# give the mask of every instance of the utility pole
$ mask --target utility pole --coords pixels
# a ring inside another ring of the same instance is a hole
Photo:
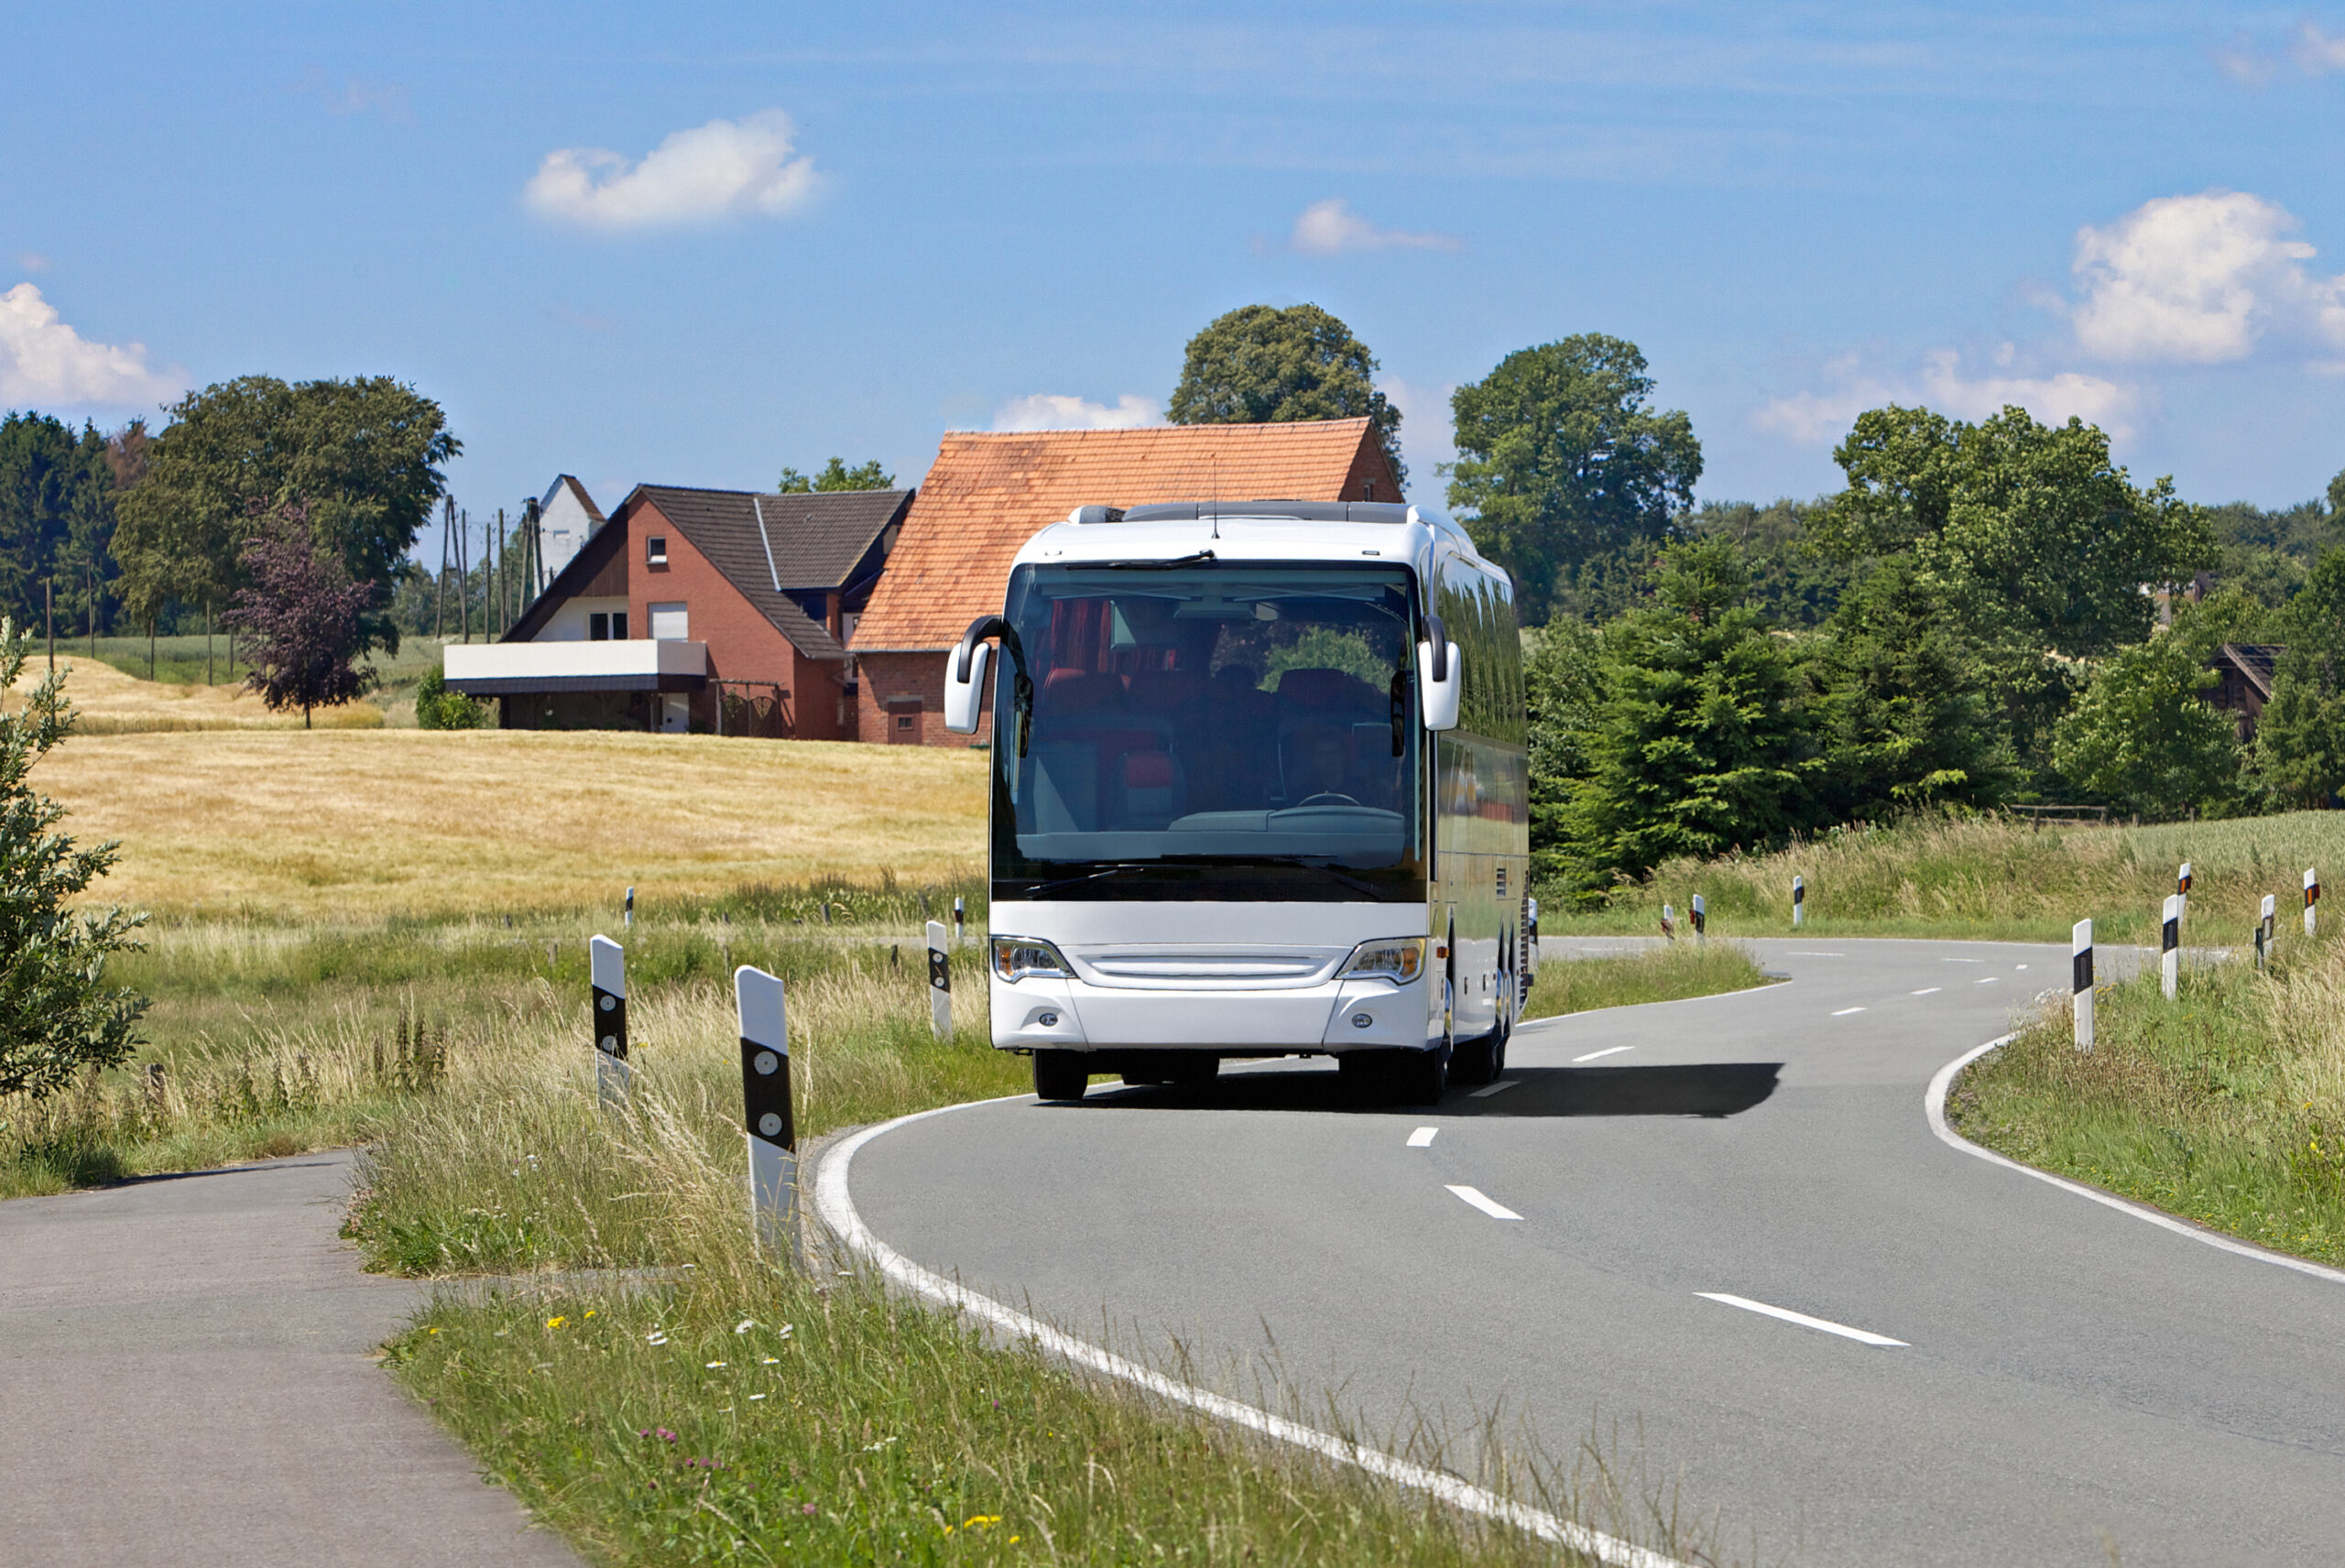
[[[469,512],[460,511],[458,515],[457,550],[457,582],[460,615],[460,633],[462,640],[468,643],[470,635],[471,565],[469,555]]]
[[[494,640],[498,634],[498,623],[506,622],[508,610],[508,595],[512,578],[509,548],[507,541],[505,508],[499,507],[497,511],[497,567],[496,572],[497,599],[496,615],[485,628],[485,640]]]

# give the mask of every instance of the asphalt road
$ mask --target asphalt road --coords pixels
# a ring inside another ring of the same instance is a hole
[[[577,1561],[557,1537],[530,1528],[518,1502],[479,1480],[473,1460],[376,1367],[370,1354],[413,1310],[418,1286],[364,1275],[336,1235],[349,1187],[348,1155],[333,1154],[138,1181],[72,1195],[0,1202],[0,1565],[48,1568],[228,1568],[233,1565],[326,1564],[381,1568],[573,1568]]]
[[[998,1101],[905,1125],[865,1145],[850,1168],[851,1198],[876,1237],[908,1258],[1057,1323],[1158,1346],[1173,1334],[1206,1360],[1273,1356],[1296,1388],[1333,1390],[1374,1428],[1426,1410],[1458,1430],[1500,1401],[1561,1454],[1600,1432],[1696,1517],[1734,1560],[1819,1564],[2188,1564],[2345,1563],[2345,1286],[2220,1250],[1948,1147],[1925,1124],[1924,1087],[1947,1062],[2006,1030],[2015,1007],[2068,980],[2065,949],[2007,944],[1781,941],[1752,944],[1793,982],[1761,991],[1525,1025],[1499,1093],[1453,1092],[1434,1112],[1352,1109],[1322,1063],[1284,1062],[1230,1072],[1207,1092],[1095,1086],[1079,1105]]]

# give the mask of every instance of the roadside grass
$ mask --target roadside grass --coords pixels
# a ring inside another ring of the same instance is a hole
[[[2285,915],[2300,907],[2301,873],[2307,866],[2345,868],[2345,812],[2296,812],[2266,817],[2136,827],[2034,828],[2006,818],[1916,819],[1876,828],[1844,830],[1765,855],[1666,862],[1642,882],[1620,887],[1602,909],[1577,914],[1554,898],[1542,923],[1548,933],[1631,931],[1656,934],[1662,904],[1674,903],[1682,920],[1695,893],[1705,894],[1712,931],[1739,936],[1789,935],[1792,877],[1806,880],[1805,934],[2064,941],[2076,920],[2090,917],[2100,942],[2154,942],[2163,898],[2173,892],[2178,863],[2193,863],[2189,942],[2232,946],[2250,940],[2262,896],[2274,893]]]
[[[57,660],[77,713],[76,734],[82,737],[227,730],[299,730],[303,726],[300,713],[270,713],[257,695],[226,680],[224,659],[219,669],[220,683],[205,684],[200,657],[191,668],[158,664],[159,681],[147,681],[143,638],[136,659],[104,654],[110,640],[102,638],[100,659],[60,646]],[[386,722],[382,709],[370,701],[313,712],[312,725],[321,729],[378,729]],[[11,709],[21,700],[19,694],[48,675],[47,655],[37,648],[13,690],[0,695]]]
[[[2015,1160],[2095,1184],[2270,1248],[2345,1266],[2345,943],[2284,935],[2272,970],[2260,974],[2243,958],[2186,971],[2175,1004],[2162,998],[2156,972],[2097,990],[2094,1051],[2074,1050],[2066,1003],[2050,1007],[1961,1074],[1947,1095],[1947,1118],[1965,1137]]]
[[[1704,942],[1684,941],[1663,943],[1631,953],[1576,959],[1550,958],[1542,962],[1522,1017],[1525,1021],[1568,1013],[1707,996],[1768,985],[1774,980],[1740,943],[1725,941]]]
[[[967,750],[644,734],[472,731],[240,729],[197,734],[96,734],[94,721],[41,764],[38,786],[69,808],[68,831],[85,840],[121,838],[125,853],[98,897],[161,913],[329,923],[454,914],[518,915],[611,904],[627,884],[652,898],[717,898],[742,883],[803,884],[832,875],[867,885],[891,874],[912,887],[962,878],[983,862],[985,759]]]

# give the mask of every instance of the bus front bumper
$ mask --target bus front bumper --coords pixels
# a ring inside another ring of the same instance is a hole
[[[1340,1052],[1348,1050],[1421,1048],[1438,1043],[1441,1032],[1437,1003],[1424,978],[1403,985],[1379,979],[1338,980],[1296,988],[1186,990],[1103,987],[1071,977],[1029,976],[1014,982],[989,980],[994,1045],[1002,1050],[1214,1051],[1226,1054]]]

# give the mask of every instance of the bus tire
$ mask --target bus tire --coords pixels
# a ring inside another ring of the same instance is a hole
[[[1394,1097],[1401,1105],[1427,1105],[1437,1104],[1448,1087],[1450,1052],[1439,1051],[1401,1052],[1393,1077]]]
[[[1488,1083],[1495,1077],[1500,1070],[1500,1037],[1495,1032],[1477,1040],[1460,1041],[1456,1045],[1448,1071],[1449,1078],[1459,1084],[1477,1085]]]
[[[1082,1099],[1087,1088],[1092,1065],[1084,1053],[1056,1050],[1040,1050],[1033,1053],[1034,1091],[1041,1100],[1066,1102]]]
[[[1164,1083],[1184,1088],[1197,1088],[1212,1083],[1218,1076],[1219,1058],[1209,1051],[1183,1051],[1177,1054],[1162,1070]]]

